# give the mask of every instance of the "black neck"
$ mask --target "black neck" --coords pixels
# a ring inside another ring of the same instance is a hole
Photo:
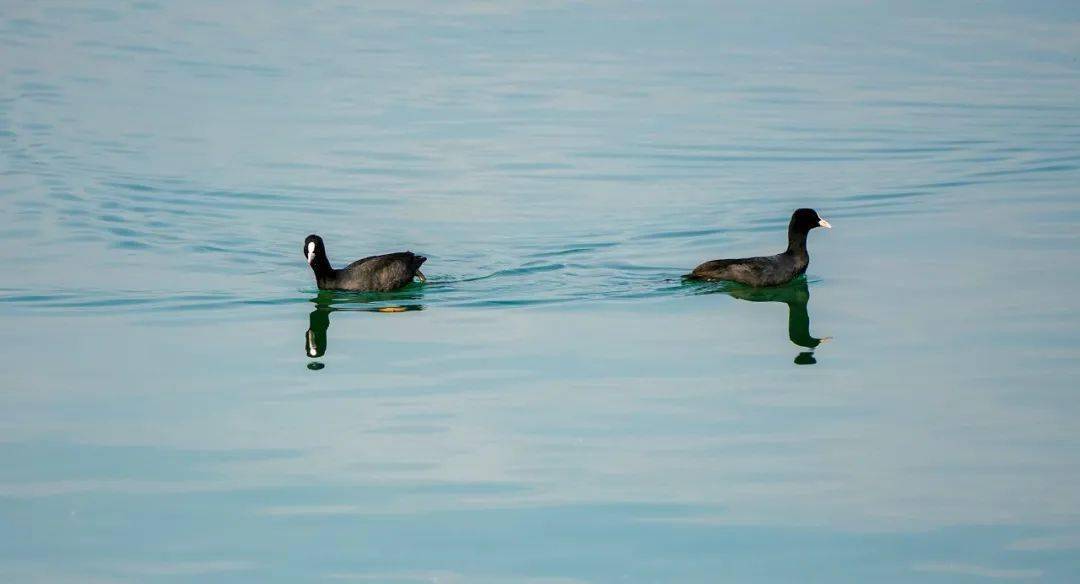
[[[787,253],[800,256],[807,256],[807,251],[806,245],[808,232],[790,224],[788,232],[788,244]]]
[[[324,283],[335,271],[332,267],[328,259],[325,255],[316,255],[310,264],[318,283]]]

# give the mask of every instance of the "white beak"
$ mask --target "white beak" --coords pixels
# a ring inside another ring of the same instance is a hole
[[[307,244],[307,260],[310,265],[314,257],[315,245],[314,241]]]
[[[823,219],[819,219],[819,226],[829,229],[831,229],[831,224],[827,221]]]

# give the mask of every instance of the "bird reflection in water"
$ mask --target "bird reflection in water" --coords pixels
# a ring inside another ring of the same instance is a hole
[[[324,356],[327,350],[327,333],[330,323],[330,313],[335,312],[362,312],[395,313],[424,309],[421,304],[384,304],[388,300],[415,300],[419,298],[419,294],[393,294],[353,293],[330,291],[320,291],[317,296],[309,300],[317,306],[309,315],[309,326],[305,334],[305,354],[312,360],[307,365],[308,369],[319,370],[325,367],[324,363],[313,360]]]
[[[728,294],[738,299],[756,302],[781,302],[787,304],[789,310],[788,323],[788,331],[790,342],[810,350],[801,352],[793,359],[796,365],[811,365],[817,363],[813,350],[821,344],[829,341],[831,337],[815,338],[810,333],[807,305],[810,295],[806,279],[801,277],[787,285],[767,288],[756,288],[735,286],[725,289]]]

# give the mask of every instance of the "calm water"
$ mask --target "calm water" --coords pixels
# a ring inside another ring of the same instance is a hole
[[[1080,9],[1074,3],[917,3],[876,8],[854,3],[564,5],[560,2],[391,3],[376,5],[93,2],[0,2],[0,580],[7,582],[903,582],[1080,581],[1080,267]],[[811,233],[807,280],[768,292],[684,283],[678,277],[703,259],[781,251],[788,215],[797,206],[813,206],[835,226]],[[429,284],[382,296],[318,294],[302,254],[303,237],[323,234],[334,262],[406,248],[428,256]]]

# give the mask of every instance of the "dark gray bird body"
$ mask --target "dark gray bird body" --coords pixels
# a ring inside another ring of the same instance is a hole
[[[334,269],[328,260],[322,239],[316,235],[310,235],[305,241],[305,254],[314,273],[318,289],[325,290],[364,291],[373,292],[389,292],[400,288],[410,283],[418,276],[423,282],[425,278],[418,268],[428,259],[408,251],[371,256],[358,260],[340,269]]]
[[[789,282],[806,271],[809,261],[806,243],[808,231],[816,227],[832,227],[829,223],[821,218],[811,209],[799,209],[793,213],[788,230],[788,247],[784,252],[771,256],[731,259],[722,259],[705,262],[695,268],[687,277],[691,279],[732,281],[756,287],[776,286]]]
[[[758,287],[777,286],[788,282],[805,272],[809,259],[805,251],[801,254],[794,254],[786,252],[772,256],[717,260],[706,262],[695,268],[688,277],[699,279],[732,281]]]

